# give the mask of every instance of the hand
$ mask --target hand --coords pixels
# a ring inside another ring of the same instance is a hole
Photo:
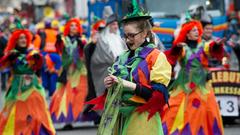
[[[104,84],[106,88],[110,88],[113,84],[118,82],[118,81],[117,77],[112,75],[107,75],[109,76],[105,77],[104,82]]]
[[[221,39],[220,39],[216,41],[215,41],[217,45],[221,45],[226,42],[226,37],[225,37]]]
[[[8,59],[9,58],[11,60],[17,59],[16,58],[20,55],[18,54],[20,53],[15,50],[11,50],[9,53]]]
[[[180,42],[176,45],[179,47],[187,46],[188,45],[184,42]]]

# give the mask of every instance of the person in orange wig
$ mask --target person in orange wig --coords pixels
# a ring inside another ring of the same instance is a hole
[[[63,36],[57,41],[58,51],[61,55],[62,59],[62,71],[59,77],[57,85],[57,89],[52,98],[50,105],[50,110],[52,118],[55,123],[65,123],[68,128],[74,122],[81,121],[81,113],[82,113],[85,100],[87,93],[87,82],[86,69],[83,60],[83,48],[86,43],[86,41],[82,39],[82,28],[80,23],[78,19],[73,18],[69,20],[66,24]]]
[[[215,97],[214,93],[211,87],[206,83],[207,72],[206,68],[207,68],[208,58],[213,57],[221,61],[224,53],[223,45],[224,39],[207,43],[201,40],[202,32],[203,34],[202,26],[200,22],[195,20],[190,20],[183,24],[181,28],[179,33],[174,41],[171,49],[165,52],[169,62],[173,65],[178,61],[181,67],[178,75],[176,79],[170,86],[171,93],[168,106],[165,106],[163,114],[163,126],[164,134],[184,134],[194,134],[192,135],[200,134],[211,135],[216,134],[220,135],[224,133],[222,123],[220,112]]]
[[[49,111],[45,100],[45,96],[44,89],[39,81],[38,77],[36,74],[40,69],[42,65],[43,61],[42,55],[38,51],[32,50],[30,51],[27,49],[29,46],[32,38],[30,32],[27,30],[22,29],[20,30],[15,30],[12,34],[4,51],[4,56],[0,60],[0,67],[3,68],[9,67],[12,72],[12,76],[10,80],[10,86],[5,96],[5,103],[2,111],[0,114],[0,135],[6,135],[4,134],[13,135],[28,135],[33,134],[37,135],[42,134],[55,135],[55,130],[53,126]]]

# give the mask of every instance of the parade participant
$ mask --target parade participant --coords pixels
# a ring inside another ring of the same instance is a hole
[[[131,11],[122,19],[125,41],[128,46],[129,50],[118,57],[116,61],[112,66],[111,70],[112,74],[108,75],[104,80],[105,87],[108,88],[105,106],[100,125],[99,124],[98,135],[163,135],[162,125],[160,115],[164,105],[168,102],[168,93],[167,86],[171,77],[171,67],[165,55],[157,49],[153,41],[154,41],[151,30],[151,25],[149,21],[150,16],[139,8],[137,1],[133,0],[133,6]],[[93,99],[90,103],[94,102]],[[143,129],[139,129],[140,126]]]
[[[87,101],[92,100],[90,99],[96,98],[96,94],[95,89],[93,82],[91,68],[90,69],[91,65],[91,58],[93,54],[96,47],[96,45],[98,41],[99,35],[102,31],[106,25],[106,22],[103,20],[98,20],[98,22],[97,20],[93,26],[92,26],[90,43],[85,46],[84,49],[85,58],[87,71],[88,79],[88,92]]]
[[[57,52],[57,50],[56,45],[58,32],[55,27],[55,29],[51,27],[51,23],[50,21],[46,21],[45,24],[45,30],[39,34],[41,38],[41,44],[40,49],[42,52],[44,56],[44,66],[42,70],[42,83],[45,89],[48,90],[48,96],[51,97],[55,91],[56,89],[56,85],[58,77],[61,67],[62,64],[60,55]]]
[[[213,90],[206,82],[207,73],[206,69],[208,65],[207,64],[208,57],[214,57],[220,61],[222,59],[224,52],[223,46],[224,38],[218,41],[214,41],[209,44],[202,41],[201,38],[203,30],[200,22],[195,20],[188,19],[188,21],[182,25],[180,31],[178,35],[174,40],[172,48],[165,53],[170,63],[173,65],[179,60],[181,68],[176,79],[170,87],[170,90],[172,90],[169,101],[169,106],[165,106],[164,111],[163,122],[163,126],[164,134],[194,134],[192,135],[201,134],[223,134],[223,127],[220,113]]]
[[[42,55],[38,52],[33,50],[29,52],[27,49],[30,44],[31,40],[31,35],[29,31],[24,29],[20,30],[15,30],[12,34],[4,51],[4,57],[0,61],[0,68],[10,67],[12,72],[11,84],[6,94],[5,99],[5,104],[3,109],[0,115],[0,135],[6,135],[4,134],[13,135],[28,135],[33,134],[37,135],[42,134],[55,135],[55,130],[52,124],[52,122],[45,98],[45,93],[44,89],[41,85],[37,76],[35,73],[41,68],[43,61]]]
[[[87,42],[81,39],[82,33],[82,28],[80,23],[78,19],[73,18],[68,21],[65,26],[64,35],[60,40],[59,38],[56,45],[62,57],[62,70],[61,74],[58,79],[57,90],[54,94],[51,101],[50,106],[50,111],[52,118],[55,123],[66,123],[66,126],[70,126],[74,122],[81,121],[81,113],[83,109],[84,102],[87,94],[87,82],[86,71],[85,66],[83,60],[83,50],[85,43]]]
[[[91,66],[90,68],[92,72],[92,77],[97,96],[99,96],[103,94],[105,89],[105,87],[103,83],[104,78],[108,75],[108,67],[109,67],[113,64],[115,59],[122,53],[126,50],[127,50],[127,48],[123,40],[121,39],[117,20],[117,16],[113,14],[107,18],[106,25],[106,27],[99,35],[98,41],[94,52],[92,55],[91,62]]]
[[[203,41],[204,42],[208,44],[213,41],[215,41],[220,40],[217,37],[213,36],[213,25],[211,21],[210,20],[206,21],[208,20],[201,20],[201,22],[203,29],[202,39]],[[209,57],[208,60],[209,58],[208,63],[208,67],[211,68],[220,67],[222,66],[222,62],[213,57]]]

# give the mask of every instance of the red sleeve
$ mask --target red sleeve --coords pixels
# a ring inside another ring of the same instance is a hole
[[[210,55],[215,58],[219,60],[221,60],[222,59],[224,55],[224,51],[223,44],[219,45],[215,43],[217,42],[214,42],[214,41],[210,43],[209,46],[210,49],[209,50]]]
[[[182,47],[177,47],[179,46],[173,45],[171,49],[164,52],[168,60],[168,61],[171,65],[175,65],[178,59],[182,53],[182,49],[183,51]]]

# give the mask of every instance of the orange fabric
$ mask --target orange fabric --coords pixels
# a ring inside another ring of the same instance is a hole
[[[81,74],[79,83],[80,82],[77,86],[78,87],[72,88],[71,86],[71,82],[68,81],[67,83],[54,93],[53,97],[51,102],[50,109],[51,114],[55,114],[56,116],[60,115],[58,113],[61,106],[61,104],[60,104],[65,91],[66,91],[67,96],[66,101],[66,106],[67,112],[70,105],[72,105],[72,110],[74,119],[76,120],[81,112],[82,112],[84,105],[85,100],[87,93],[87,77]],[[69,113],[68,111],[67,114]],[[60,113],[62,113],[61,111]]]
[[[157,61],[158,54],[159,56],[160,51],[156,49],[155,49],[146,57],[145,61],[146,60],[148,64],[148,68],[150,72],[151,68],[152,66],[153,68],[153,64],[154,66],[156,59]],[[138,69],[139,79],[140,83],[144,85],[145,86],[146,86],[150,87],[149,83],[151,82],[147,81],[150,79],[146,78],[142,70],[141,72],[141,69]]]
[[[165,106],[164,109],[163,123],[167,123],[166,124],[168,128],[168,133],[170,133],[172,127],[176,117],[176,115],[179,110],[180,104],[181,104],[184,97],[185,97],[184,110],[184,124],[183,128],[189,122],[192,134],[198,134],[198,132],[201,126],[203,129],[205,134],[209,135],[213,135],[213,129],[212,131],[214,120],[215,119],[216,119],[218,123],[218,127],[220,128],[222,135],[223,133],[223,128],[220,114],[216,100],[213,91],[211,90],[209,94],[205,95],[201,95],[199,92],[195,91],[191,92],[189,95],[185,93],[182,91],[175,96],[171,96],[169,102],[170,109],[168,106]],[[193,101],[195,100],[199,100],[200,104],[198,108],[194,107],[193,106]],[[181,129],[177,129],[181,132],[183,130]]]
[[[159,54],[160,53],[159,50],[155,49],[146,57],[145,61],[146,60],[148,64],[148,69],[150,69],[149,71],[151,70],[151,66],[152,68],[155,63],[155,61],[156,61]],[[146,77],[141,69],[138,69],[139,82],[146,87],[150,88],[151,87],[149,83],[150,83],[149,80],[149,78],[146,78]],[[135,95],[129,100],[139,103],[147,102],[144,99],[138,96]]]
[[[41,37],[37,34],[35,34],[35,38],[33,42],[34,49],[40,50],[38,49],[40,49],[41,41]]]
[[[56,30],[52,29],[47,29],[45,30],[46,36],[46,40],[44,48],[44,51],[47,52],[53,53],[57,52],[55,45],[57,40],[57,36],[58,32]]]
[[[6,53],[10,51],[11,50],[13,50],[16,46],[16,44],[18,39],[21,34],[25,34],[26,36],[27,44],[27,48],[30,44],[32,39],[32,36],[29,30],[15,30],[12,34],[9,39],[6,47],[4,51],[4,53]]]
[[[54,129],[51,129],[50,120],[49,122],[50,114],[48,114],[48,110],[46,102],[45,102],[43,97],[36,91],[33,91],[27,100],[23,101],[19,100],[15,103],[16,107],[15,120],[15,126],[14,131],[15,135],[20,135],[21,133],[24,135],[28,135],[32,134],[32,132],[37,135],[38,133],[39,135],[40,127],[43,126],[48,131],[50,135],[54,135],[55,133]],[[7,120],[10,117],[6,117],[6,119],[5,119],[2,117],[1,116],[0,123],[0,135],[1,135],[2,131],[3,130]],[[4,115],[9,114],[11,109],[6,107],[6,108],[3,109],[3,111],[0,116]]]
[[[49,55],[48,54],[45,56],[45,60],[46,62],[47,68],[51,73],[56,71],[55,66],[54,68],[54,63],[51,59]]]

